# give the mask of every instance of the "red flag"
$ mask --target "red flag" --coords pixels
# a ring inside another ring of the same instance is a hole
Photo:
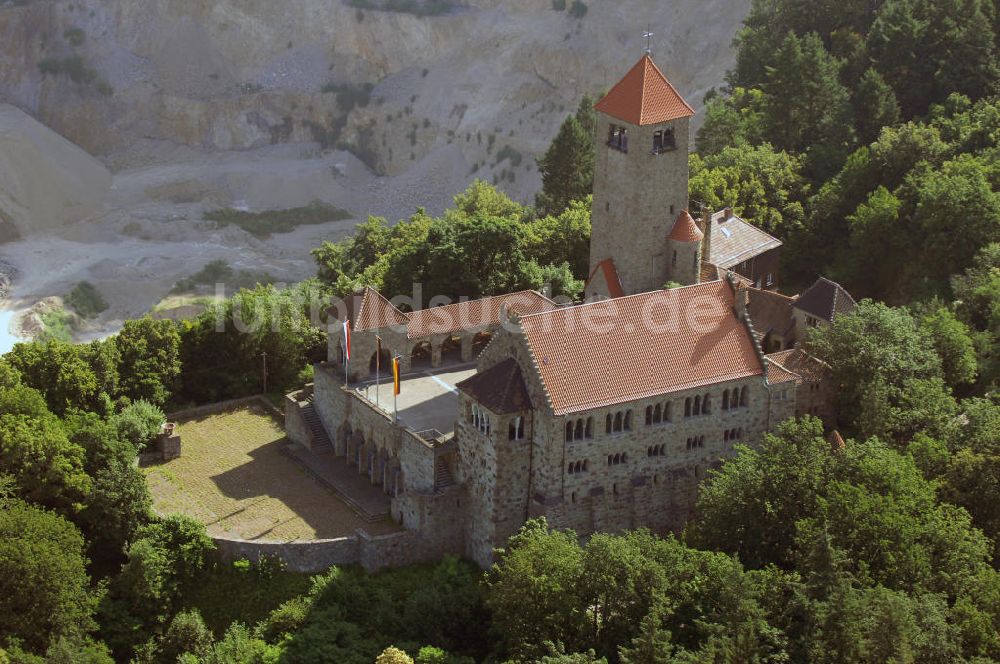
[[[392,366],[394,386],[394,395],[400,395],[400,382],[399,357],[392,357]]]

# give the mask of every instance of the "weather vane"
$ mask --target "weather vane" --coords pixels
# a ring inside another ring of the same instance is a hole
[[[647,55],[651,55],[651,38],[655,35],[650,30],[650,26],[651,25],[647,24],[647,29],[642,36],[646,39],[646,49],[645,51]]]

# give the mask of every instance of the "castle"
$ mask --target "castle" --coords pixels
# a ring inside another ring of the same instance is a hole
[[[314,385],[286,399],[286,426],[290,439],[360,476],[383,499],[382,510],[406,529],[405,560],[417,562],[453,552],[488,566],[495,550],[529,518],[544,516],[553,527],[571,528],[581,535],[641,527],[663,532],[681,527],[692,511],[699,481],[740,443],[753,444],[788,417],[811,413],[833,422],[833,394],[828,367],[795,346],[807,327],[827,324],[853,307],[853,300],[834,283],[823,280],[798,299],[776,294],[780,242],[727,211],[702,211],[699,222],[688,212],[688,122],[694,112],[646,54],[598,104],[590,271],[584,305],[560,306],[539,293],[527,291],[404,313],[371,287],[358,292],[330,313],[348,326],[351,342],[332,328],[328,361],[316,366]],[[401,377],[398,396],[387,379],[393,358],[398,358]]]

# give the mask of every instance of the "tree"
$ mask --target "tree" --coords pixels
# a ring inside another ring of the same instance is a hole
[[[214,641],[212,633],[206,626],[200,614],[196,608],[188,611],[182,611],[176,614],[158,644],[158,660],[165,663],[177,662],[180,656],[188,653],[197,657],[205,657],[209,652]]]
[[[827,52],[817,33],[810,33],[801,39],[790,31],[776,53],[773,65],[768,68],[767,80],[763,88],[764,94],[765,137],[778,149],[801,153],[808,152],[807,170],[813,178],[820,179],[839,170],[854,140],[850,119],[851,111],[848,92],[839,81],[839,63]]]
[[[689,185],[692,200],[707,205],[716,211],[729,206],[756,226],[780,237],[786,237],[800,229],[804,221],[804,204],[810,188],[802,176],[802,160],[785,152],[777,152],[767,143],[753,147],[728,147],[703,159],[697,155],[692,155],[690,161],[691,177]]]
[[[536,261],[540,265],[560,265],[567,262],[575,279],[584,279],[588,278],[591,229],[591,196],[584,200],[572,201],[568,207],[558,214],[541,217],[528,224],[524,240],[524,252],[527,259]]]
[[[375,664],[413,664],[414,660],[404,651],[393,646],[389,646],[383,650],[375,660]]]
[[[557,215],[567,208],[571,202],[583,200],[592,193],[594,154],[594,133],[588,133],[576,116],[568,116],[562,125],[557,135],[546,152],[537,162],[542,181],[542,189],[536,197],[536,207],[541,215]]]
[[[924,315],[920,320],[920,325],[930,337],[936,351],[942,362],[943,377],[947,385],[953,389],[961,385],[970,383],[975,380],[977,367],[974,343],[968,327],[962,322],[947,307],[939,307]]]
[[[159,407],[145,400],[138,400],[125,407],[121,412],[115,415],[112,421],[118,437],[130,444],[137,453],[146,449],[152,442],[161,429],[166,420],[164,413]]]
[[[838,391],[838,402],[842,419],[848,424],[857,423],[866,404],[864,396],[873,384],[901,388],[907,380],[941,377],[941,361],[934,350],[932,340],[926,331],[920,329],[912,315],[904,309],[894,308],[864,299],[851,314],[837,318],[832,325],[813,330],[806,341],[806,350],[827,362],[832,368]]]
[[[60,422],[50,414],[40,417],[9,415],[0,415],[0,467],[14,476],[20,497],[68,513],[76,512],[90,489],[90,479],[83,470],[84,450],[69,441]]]
[[[764,142],[764,99],[763,92],[755,87],[750,89],[737,87],[728,95],[713,93],[706,96],[705,104],[704,121],[696,136],[697,151],[703,158],[717,154],[730,147],[743,148],[755,146]]]
[[[576,583],[582,573],[582,553],[573,532],[550,531],[543,520],[529,520],[509,541],[506,548],[497,551],[497,561],[486,576],[487,602],[508,651],[518,657],[529,658],[542,655],[541,645],[546,641],[564,643],[572,648],[578,643],[586,627],[587,618],[576,591]]]
[[[143,399],[162,407],[171,396],[181,371],[180,352],[180,336],[174,322],[167,320],[155,320],[147,316],[137,320],[127,320],[114,341],[120,356],[119,377],[120,395],[132,401]]]
[[[894,91],[874,68],[869,68],[862,77],[853,95],[855,122],[859,140],[863,144],[871,143],[877,139],[883,127],[896,125],[900,119],[901,113]]]
[[[82,536],[72,524],[54,513],[15,499],[0,500],[0,634],[18,639],[30,651],[43,654],[48,646],[64,636],[79,637],[94,629],[93,613],[96,595],[91,592]]]
[[[20,374],[25,384],[38,390],[43,394],[52,412],[61,415],[72,409],[99,411],[101,407],[98,377],[88,362],[81,347],[55,340],[44,343],[20,343],[5,357]]]

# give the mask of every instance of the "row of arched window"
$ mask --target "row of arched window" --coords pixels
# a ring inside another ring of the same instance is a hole
[[[575,474],[589,471],[589,461],[585,460],[580,461],[572,462],[568,464],[567,472],[570,474]]]
[[[710,413],[710,395],[706,394],[702,396],[689,397],[685,399],[685,417],[697,416]]]
[[[632,427],[632,413],[630,409],[626,411],[620,411],[612,416],[609,412],[606,417],[606,434],[619,433],[623,431],[631,431]]]
[[[491,431],[491,419],[488,413],[474,404],[471,411],[471,422],[474,427],[484,434],[489,434]]]
[[[523,417],[518,416],[511,419],[510,421],[508,430],[509,440],[524,440],[525,426]]]
[[[666,443],[647,447],[647,456],[651,457],[655,457],[662,456],[666,454]]]
[[[722,404],[722,409],[727,410],[749,406],[749,395],[748,386],[740,388],[727,389],[723,391]]]
[[[740,440],[743,436],[743,432],[742,428],[735,428],[724,431],[724,441],[727,442],[735,440]]]
[[[619,465],[627,462],[627,453],[623,452],[612,455],[608,455],[607,460],[609,466]]]
[[[667,402],[664,404],[647,405],[645,413],[645,421],[646,425],[653,425],[671,421],[672,417],[671,403]]]
[[[689,450],[703,448],[704,446],[705,437],[703,436],[688,438],[686,442],[686,449]]]
[[[570,442],[576,440],[588,439],[593,438],[593,418],[589,417],[585,419],[580,419],[567,421],[565,432],[565,441]]]

